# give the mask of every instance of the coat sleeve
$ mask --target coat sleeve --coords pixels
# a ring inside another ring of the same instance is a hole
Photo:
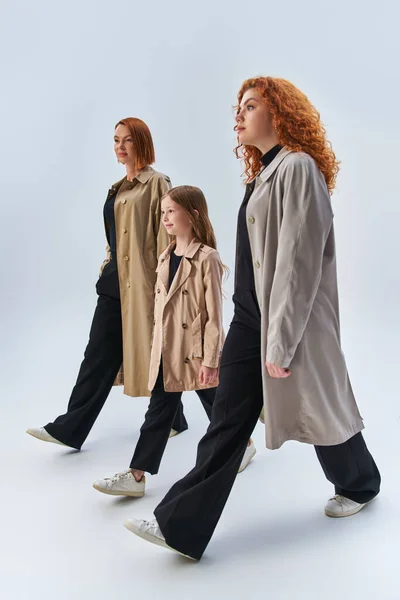
[[[111,256],[111,252],[109,244],[107,242],[106,249],[106,257],[102,264],[100,268],[100,277],[102,273],[105,266],[109,261],[110,263]]]
[[[332,224],[333,216],[330,197],[324,178],[314,161],[307,155],[298,155],[287,166],[283,176],[283,201],[282,205],[283,215],[279,233],[276,263],[270,298],[266,356],[267,361],[283,368],[289,367],[306,327],[321,278],[323,257],[326,243]]]
[[[223,343],[223,318],[222,295],[222,282],[223,268],[217,251],[212,251],[203,262],[203,279],[207,317],[204,327],[203,360],[201,365],[211,368],[216,368],[219,366],[221,350]]]
[[[154,231],[157,241],[157,259],[166,248],[169,245],[170,241],[168,233],[161,221],[161,198],[172,186],[169,178],[163,176],[158,179],[157,184],[157,198],[154,204],[153,219]]]

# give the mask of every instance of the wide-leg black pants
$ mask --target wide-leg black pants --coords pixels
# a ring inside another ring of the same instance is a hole
[[[109,394],[122,362],[122,329],[120,295],[116,258],[113,258],[105,267],[96,285],[98,299],[91,327],[89,339],[75,385],[72,391],[68,405],[67,412],[61,415],[53,422],[48,423],[45,427],[49,434],[65,444],[77,449],[81,448],[97,418]],[[187,423],[183,413],[183,404],[179,402],[174,421],[172,427],[180,432],[187,429]]]
[[[263,404],[259,312],[255,296],[252,292],[242,292],[235,295],[235,315],[230,327],[221,357],[220,379],[212,409],[211,420],[208,430],[199,443],[195,467],[183,478],[174,485],[154,511],[155,516],[168,544],[183,553],[197,559],[201,557],[210,540],[224,508],[234,482],[249,438],[256,424]],[[360,432],[345,443],[336,446],[315,448],[326,477],[335,485],[335,491],[357,502],[367,502],[377,495],[380,488],[380,474],[362,436]]]

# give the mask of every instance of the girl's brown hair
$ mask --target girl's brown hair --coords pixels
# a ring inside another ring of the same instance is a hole
[[[201,189],[194,186],[182,185],[171,188],[162,198],[169,197],[183,208],[190,218],[195,236],[196,240],[214,249],[218,249],[214,230],[209,217],[206,199]],[[226,275],[230,270],[223,264]],[[174,235],[170,237],[174,240]]]
[[[256,77],[247,80],[243,83],[238,94],[239,106],[246,91],[253,88],[257,89],[272,116],[279,144],[293,151],[307,153],[313,158],[324,176],[330,193],[334,190],[340,162],[337,160],[330,143],[326,138],[326,131],[321,121],[319,113],[306,96],[290,82],[284,79],[269,77]],[[246,182],[251,181],[259,172],[262,167],[261,158],[262,152],[253,146],[240,145],[235,148],[236,157],[244,159]]]
[[[129,130],[132,137],[137,157],[137,164],[138,168],[143,168],[154,163],[155,161],[155,153],[153,141],[149,128],[142,120],[133,117],[129,117],[119,121],[115,126],[115,130],[120,125],[126,126]]]

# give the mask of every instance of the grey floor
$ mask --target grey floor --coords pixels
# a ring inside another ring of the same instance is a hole
[[[208,424],[194,393],[185,394],[185,406],[190,429],[169,443],[160,475],[148,478],[148,494],[142,499],[118,499],[99,494],[91,486],[93,481],[127,467],[147,403],[145,399],[129,399],[118,389],[113,392],[81,453],[37,441],[24,433],[25,427],[43,424],[63,408],[77,356],[68,351],[65,356],[65,375],[57,380],[57,370],[33,381],[31,393],[27,382],[37,370],[41,351],[52,337],[49,331],[49,340],[39,340],[38,355],[33,354],[22,381],[10,382],[9,390],[3,398],[2,467],[2,505],[0,583],[1,598],[5,600],[139,598],[250,598],[328,600],[343,598],[362,599],[399,600],[399,559],[400,521],[397,503],[400,491],[398,460],[400,448],[398,399],[393,396],[393,382],[366,368],[357,358],[365,352],[363,333],[355,340],[346,340],[357,394],[366,424],[365,437],[382,471],[383,483],[380,497],[356,517],[335,521],[324,516],[323,507],[332,490],[321,472],[312,447],[290,442],[274,453],[263,448],[263,427],[259,423],[254,434],[258,452],[251,466],[238,477],[222,518],[201,563],[193,563],[137,538],[122,526],[124,519],[130,516],[147,518],[172,483],[193,466],[197,442]],[[374,341],[379,344],[381,334],[377,332]],[[23,390],[25,395],[17,395],[16,390]]]

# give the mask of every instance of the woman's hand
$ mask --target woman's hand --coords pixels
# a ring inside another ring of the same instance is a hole
[[[199,380],[200,384],[204,385],[208,385],[213,383],[214,381],[216,382],[218,374],[218,368],[210,368],[205,366],[201,366],[200,368],[199,375]]]
[[[290,369],[280,367],[266,361],[266,367],[270,376],[277,379],[281,378],[285,378],[290,377],[291,373]]]

